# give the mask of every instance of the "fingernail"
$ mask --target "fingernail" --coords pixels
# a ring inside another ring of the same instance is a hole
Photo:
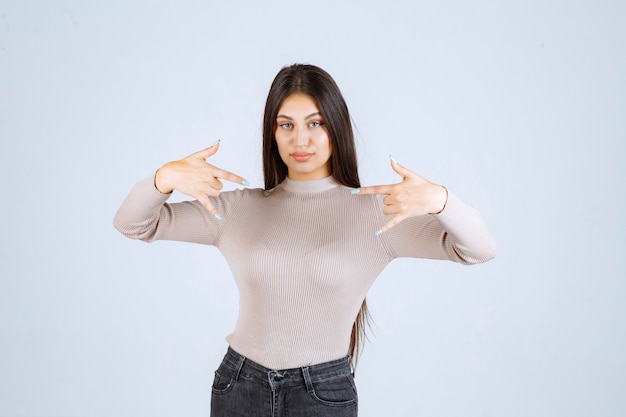
[[[396,159],[391,155],[389,155],[390,160],[394,163],[396,164],[398,163]]]
[[[211,146],[215,146],[218,145],[221,141],[221,139],[219,139]]]
[[[382,234],[383,231],[380,229],[378,230],[373,234],[376,236],[380,236],[378,235]]]
[[[222,220],[222,217],[217,213],[215,213],[214,216],[217,220]]]
[[[354,194],[359,194],[360,190],[358,189],[352,189],[351,192],[351,194],[356,195]]]
[[[241,184],[244,186],[250,186],[250,185],[249,181],[245,180],[243,180]]]

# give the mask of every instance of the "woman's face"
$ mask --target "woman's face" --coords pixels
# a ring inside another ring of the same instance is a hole
[[[308,95],[300,93],[295,93],[285,99],[279,109],[276,121],[275,137],[280,156],[288,168],[288,178],[296,180],[308,180],[324,178],[330,176],[330,168],[329,161],[331,154],[331,145],[328,133],[316,102]]]

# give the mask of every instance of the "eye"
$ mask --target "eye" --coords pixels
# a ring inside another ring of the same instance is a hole
[[[293,124],[289,122],[284,122],[286,123],[280,123],[279,126],[280,127],[284,129],[289,129],[293,127]]]
[[[313,121],[309,123],[309,126],[313,128],[317,128],[322,126],[322,122],[318,121]]]

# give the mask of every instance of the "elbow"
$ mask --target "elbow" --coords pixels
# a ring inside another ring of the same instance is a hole
[[[484,242],[484,244],[480,246],[480,249],[476,250],[470,250],[458,251],[457,254],[460,262],[465,265],[474,265],[488,262],[496,257],[498,252],[496,242],[492,240],[489,242]]]
[[[493,259],[497,256],[497,247],[494,245],[488,249],[481,252],[480,256],[477,256],[478,262],[475,262],[476,264],[483,263],[487,262]]]
[[[114,216],[112,224],[115,229],[123,235],[127,237],[131,237],[132,234],[129,232],[131,228],[127,221],[124,220],[124,216],[121,214],[119,210],[118,210]]]
[[[124,219],[125,218],[118,213],[115,216],[112,223],[113,227],[124,236],[130,239],[136,240],[140,240],[148,242],[152,240],[154,233],[142,226],[137,224],[133,224]]]
[[[120,220],[119,212],[114,216],[112,224],[115,229],[121,233],[124,234],[123,229],[124,231],[124,226],[122,221]]]
[[[132,239],[137,239],[136,234],[132,232],[132,227],[126,223],[120,220],[118,216],[115,216],[113,220],[113,227],[119,232],[126,237]]]

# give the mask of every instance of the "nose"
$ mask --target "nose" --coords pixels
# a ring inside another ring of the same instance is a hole
[[[301,128],[297,130],[295,139],[295,143],[296,147],[302,147],[306,148],[308,146],[309,142],[309,134],[306,128]]]

